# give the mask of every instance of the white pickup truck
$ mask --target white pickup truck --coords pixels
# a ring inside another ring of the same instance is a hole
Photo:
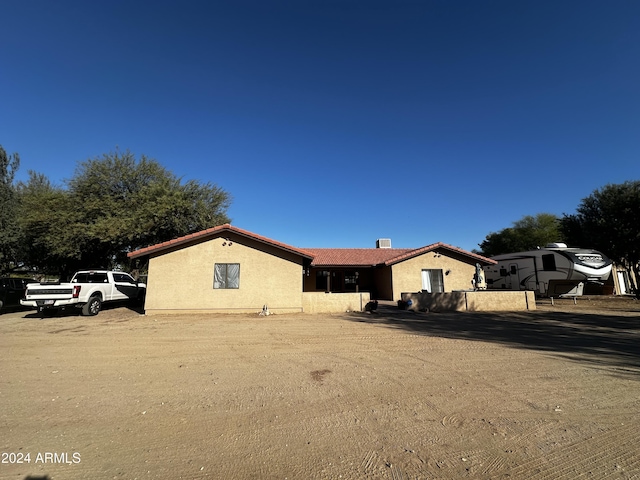
[[[70,283],[39,283],[29,284],[25,293],[25,297],[20,301],[21,305],[37,308],[41,314],[48,310],[76,307],[81,308],[83,315],[92,316],[98,314],[104,302],[121,301],[143,301],[146,291],[146,284],[135,281],[128,273],[103,270],[76,271]]]

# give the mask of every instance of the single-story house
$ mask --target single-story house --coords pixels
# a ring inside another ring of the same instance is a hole
[[[329,305],[329,298],[324,293],[341,293],[343,297],[334,296],[331,300],[340,309],[345,310],[335,298],[345,298],[349,309],[360,310],[370,299],[399,300],[403,292],[427,291],[435,293],[472,288],[472,280],[478,263],[482,266],[493,264],[494,260],[442,243],[437,243],[415,249],[375,248],[353,249],[300,249],[226,224],[128,253],[131,259],[148,258],[147,295],[145,305],[146,313],[166,313],[208,311],[248,313],[261,311],[265,306],[273,313],[284,313],[322,310],[318,302]]]
[[[332,292],[350,292],[362,290],[371,292],[372,299],[400,301],[402,292],[417,292],[442,293],[473,288],[472,280],[476,271],[476,264],[483,266],[496,264],[494,260],[439,242],[416,249],[386,248],[365,248],[345,249],[329,248],[315,249],[304,249],[313,255],[313,260],[305,278],[304,291],[313,291],[324,290]]]

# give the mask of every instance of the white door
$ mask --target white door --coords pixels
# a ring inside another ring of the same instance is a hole
[[[422,270],[422,291],[425,292],[432,293],[432,289],[431,280],[430,270]]]
[[[618,271],[617,273],[620,292],[617,294],[624,295],[628,293],[628,275],[626,271]]]
[[[439,293],[444,292],[444,288],[442,270],[440,269],[422,269],[422,291],[429,293]]]

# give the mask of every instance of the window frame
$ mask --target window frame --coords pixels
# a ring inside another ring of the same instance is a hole
[[[113,275],[114,283],[123,283],[136,284],[136,281],[128,274],[124,272],[114,272]]]
[[[240,263],[227,262],[225,263],[214,263],[213,288],[215,290],[236,290],[240,288]],[[230,266],[237,267],[237,273],[235,274],[229,271]]]
[[[557,271],[556,259],[554,254],[543,254],[542,257],[543,271]]]
[[[424,271],[429,272],[428,276],[429,282],[430,292],[427,288],[427,293],[445,293],[444,277],[444,273],[442,269],[434,269],[422,268],[421,273],[422,291],[425,291],[424,278]],[[439,291],[433,291],[436,289],[433,287],[439,287]],[[435,280],[434,278],[434,272],[438,273],[437,274]]]

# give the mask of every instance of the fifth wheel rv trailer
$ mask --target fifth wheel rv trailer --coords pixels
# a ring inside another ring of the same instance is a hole
[[[564,243],[554,243],[536,250],[495,256],[491,258],[499,263],[484,268],[488,289],[531,290],[542,296],[581,296],[584,284],[589,282],[602,283],[608,279],[612,268],[612,261],[601,253],[591,249],[569,248]]]

